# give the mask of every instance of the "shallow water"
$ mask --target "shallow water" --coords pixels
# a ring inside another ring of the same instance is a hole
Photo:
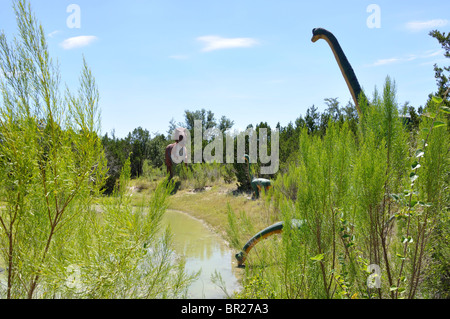
[[[234,257],[235,252],[229,248],[221,237],[213,232],[201,221],[179,211],[167,210],[163,218],[163,226],[170,225],[171,232],[173,236],[174,249],[176,254],[184,256],[186,261],[186,271],[191,274],[201,270],[199,278],[191,284],[188,290],[188,297],[195,299],[202,298],[215,299],[226,298],[226,294],[215,284],[211,280],[211,275],[217,271],[221,276],[224,282],[227,293],[231,295],[233,291],[240,290],[241,287],[237,278],[241,269],[237,269],[237,263]],[[6,284],[6,271],[4,271],[5,266],[0,263],[0,281],[0,285]]]
[[[226,297],[225,293],[216,285],[211,280],[211,276],[216,270],[220,275],[225,283],[228,294],[240,288],[236,275],[236,264],[234,261],[234,253],[219,236],[206,227],[202,222],[184,213],[176,211],[169,210],[164,214],[163,223],[170,226],[171,231],[173,235],[175,253],[185,256],[186,260],[186,269],[188,273],[195,272],[201,269],[200,277],[189,287],[189,298],[207,298],[214,299]]]

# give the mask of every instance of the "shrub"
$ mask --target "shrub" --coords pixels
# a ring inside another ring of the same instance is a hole
[[[78,96],[67,90],[61,94],[58,69],[49,56],[44,30],[38,23],[25,1],[15,1],[14,5],[20,36],[9,45],[4,34],[0,33],[0,73],[11,75],[0,79],[2,98],[0,109],[0,198],[0,263],[5,266],[6,283],[0,286],[0,298],[155,298],[183,296],[191,277],[184,272],[184,263],[174,259],[170,244],[170,235],[167,231],[161,236],[160,221],[166,207],[167,196],[174,184],[161,183],[148,203],[148,209],[133,209],[127,191],[130,174],[130,161],[126,162],[112,196],[104,199],[106,203],[100,207],[94,204],[99,197],[106,171],[105,159],[99,133],[98,91],[93,76],[85,61],[81,75]]]
[[[293,218],[305,221],[306,230],[286,229],[276,247],[276,267],[267,267],[274,262],[273,254],[253,253],[252,263],[264,266],[246,270],[249,280],[257,275],[267,279],[271,286],[276,298],[409,298],[429,296],[423,278],[429,278],[430,283],[438,281],[435,260],[447,260],[442,254],[445,250],[436,245],[437,240],[448,233],[448,219],[443,217],[448,213],[449,132],[446,128],[445,113],[450,112],[442,103],[442,99],[434,98],[424,114],[419,135],[412,145],[418,145],[412,153],[407,131],[399,117],[395,97],[395,84],[387,77],[382,93],[375,92],[370,107],[362,104],[362,109],[366,110],[355,133],[346,122],[342,125],[330,121],[323,136],[308,134],[306,128],[301,132],[297,155],[285,173],[279,174],[266,202],[273,206],[280,218],[287,222]],[[239,220],[235,216],[231,229],[240,229]],[[256,297],[251,286],[244,286],[244,292]]]

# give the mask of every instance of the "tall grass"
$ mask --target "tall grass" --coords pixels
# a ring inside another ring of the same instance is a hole
[[[54,289],[64,297],[89,298],[178,298],[186,296],[188,286],[195,277],[186,273],[184,269],[184,261],[175,254],[172,248],[172,241],[170,232],[161,228],[161,220],[167,207],[167,199],[173,186],[167,187],[165,182],[159,184],[148,200],[139,206],[133,206],[131,195],[127,190],[130,176],[130,168],[128,160],[123,169],[119,184],[126,186],[118,189],[98,206],[96,210],[90,210],[84,217],[82,227],[78,227],[70,246],[70,263],[59,276],[63,284]],[[71,289],[67,289],[67,277],[74,276]],[[72,275],[74,264],[78,272]]]
[[[191,278],[184,271],[184,262],[175,258],[170,245],[170,235],[167,231],[161,236],[160,221],[166,207],[167,196],[173,185],[159,184],[145,208],[133,209],[127,192],[130,175],[129,161],[125,167],[113,195],[100,207],[96,205],[105,176],[106,163],[99,135],[100,121],[98,106],[99,96],[95,80],[85,61],[81,74],[78,94],[74,94],[67,89],[61,93],[59,68],[50,58],[43,28],[36,19],[26,1],[15,1],[14,6],[20,35],[9,43],[4,34],[0,33],[0,71],[5,77],[0,78],[0,202],[0,265],[6,269],[0,274],[0,298],[176,298],[184,295]]]
[[[214,162],[210,163],[195,163],[189,164],[187,168],[183,165],[176,165],[174,171],[176,175],[182,183],[181,185],[181,189],[187,189],[189,188],[197,190],[202,190],[209,185],[210,187],[223,181],[229,184],[234,180],[234,173],[231,169],[232,167],[228,164],[223,164]]]
[[[449,132],[446,128],[445,108],[439,105],[439,98],[429,104],[427,113],[429,117],[422,122],[415,149],[411,145],[398,113],[395,97],[395,85],[388,77],[380,94],[376,89],[371,104],[364,107],[365,111],[355,135],[346,123],[341,125],[330,122],[325,135],[321,137],[308,134],[306,130],[301,133],[299,144],[299,154],[286,173],[278,176],[272,191],[267,194],[265,203],[271,206],[274,217],[288,222],[292,218],[304,220],[307,227],[301,231],[285,228],[280,241],[269,239],[275,247],[272,253],[250,252],[252,258],[247,262],[260,267],[247,267],[246,288],[240,296],[259,297],[252,294],[254,282],[269,284],[267,297],[286,298],[404,298],[429,297],[428,290],[421,288],[428,271],[433,268],[432,239],[440,238],[438,232],[448,227],[448,219],[442,219],[448,212]],[[241,225],[236,215],[229,225],[230,242],[242,244],[242,239],[238,238]]]

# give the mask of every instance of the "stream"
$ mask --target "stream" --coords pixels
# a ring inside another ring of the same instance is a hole
[[[195,299],[207,298],[208,299],[222,299],[227,297],[224,291],[211,281],[211,275],[216,272],[220,274],[225,286],[226,291],[230,295],[235,291],[239,291],[241,287],[237,277],[240,273],[234,256],[235,252],[230,249],[224,240],[210,229],[201,221],[183,212],[172,210],[167,210],[163,217],[162,224],[163,227],[169,225],[173,236],[173,247],[176,254],[185,257],[186,262],[185,269],[188,274],[195,273],[202,270],[197,280],[190,285],[188,291],[188,298]],[[0,284],[6,285],[6,273],[4,270],[5,266],[0,264]]]
[[[188,298],[196,299],[201,298],[215,299],[226,298],[226,294],[215,284],[211,280],[211,276],[216,271],[220,274],[226,286],[227,293],[231,295],[233,291],[240,290],[240,286],[236,274],[236,263],[234,259],[234,253],[226,244],[222,238],[211,230],[199,220],[192,217],[185,213],[172,210],[167,210],[163,219],[163,224],[169,225],[173,236],[174,251],[186,258],[186,271],[189,273],[196,272],[201,269],[200,277],[190,285],[188,292]]]

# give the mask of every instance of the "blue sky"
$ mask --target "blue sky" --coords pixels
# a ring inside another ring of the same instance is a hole
[[[311,42],[312,28],[323,27],[334,33],[347,56],[364,90],[371,97],[375,87],[381,89],[388,75],[396,81],[398,104],[408,101],[416,107],[424,104],[429,93],[436,91],[433,64],[449,65],[438,42],[427,34],[433,29],[448,32],[450,28],[450,0],[404,1],[350,0],[344,1],[244,0],[210,1],[202,0],[165,1],[133,0],[125,1],[107,0],[30,0],[32,8],[46,31],[51,56],[59,61],[63,82],[76,89],[83,53],[96,78],[100,90],[103,134],[114,129],[116,136],[123,137],[139,125],[153,133],[166,133],[170,120],[183,121],[184,110],[208,109],[214,112],[218,120],[223,115],[235,121],[235,129],[243,130],[250,123],[268,122],[273,128],[279,121],[283,127],[305,113],[314,104],[321,112],[325,107],[324,98],[337,98],[344,106],[352,98],[330,49],[325,41]],[[16,24],[11,1],[1,0],[0,5],[0,26],[11,40],[16,33]],[[376,5],[377,11],[369,10],[372,3]],[[73,3],[79,11],[70,10]],[[374,27],[367,21],[380,23]]]

